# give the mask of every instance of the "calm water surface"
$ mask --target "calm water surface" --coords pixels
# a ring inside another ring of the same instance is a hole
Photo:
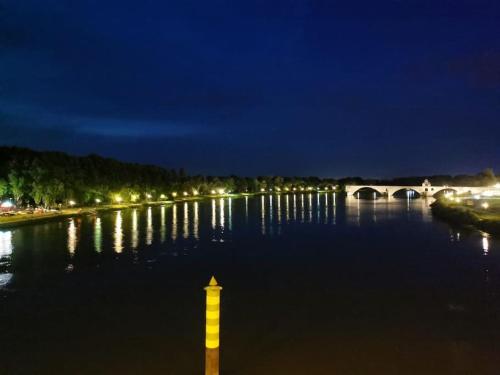
[[[340,198],[330,194],[270,195],[235,199],[227,198],[111,212],[0,231],[0,373],[11,374],[143,374],[202,374],[203,365],[204,323],[204,286],[214,273],[223,287],[221,343],[222,374],[500,374],[500,244],[484,233],[458,231],[432,218],[427,200],[363,200]]]

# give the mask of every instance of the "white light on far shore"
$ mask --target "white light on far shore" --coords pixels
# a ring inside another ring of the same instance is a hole
[[[72,206],[76,205],[76,202],[72,200],[71,200],[68,202],[70,206]]]
[[[485,202],[481,204],[482,208],[487,209],[489,208],[489,206],[488,202]]]
[[[1,203],[0,207],[5,208],[10,208],[14,207],[14,204],[10,201],[5,201]]]
[[[96,197],[95,201],[97,204],[101,203],[101,199],[97,198]]]

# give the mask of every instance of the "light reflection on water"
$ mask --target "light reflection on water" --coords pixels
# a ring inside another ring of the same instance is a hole
[[[4,257],[10,256],[13,250],[12,237],[12,233],[11,229],[6,231],[0,231],[0,259]]]
[[[123,240],[122,215],[122,211],[117,211],[116,213],[114,231],[114,251],[117,253],[121,253],[123,250]]]
[[[160,237],[161,243],[164,243],[166,240],[166,217],[165,213],[166,207],[162,205],[160,211],[161,209],[160,228]]]
[[[73,218],[69,220],[68,231],[68,250],[70,254],[74,254],[76,249],[77,243],[77,238],[75,220]]]
[[[212,199],[211,202],[211,206],[212,210],[211,213],[211,217],[212,231],[215,232],[217,223],[216,218],[216,203],[215,199]]]
[[[183,223],[183,238],[186,239],[189,237],[189,207],[187,202],[184,203]]]
[[[265,198],[263,194],[261,197],[261,203],[260,207],[261,214],[260,219],[261,217],[261,231],[262,235],[265,235],[266,233],[265,213]]]
[[[490,246],[489,245],[489,239],[487,235],[485,234],[483,234],[482,241],[482,245],[483,253],[484,255],[488,255]]]
[[[131,245],[132,249],[136,249],[138,247],[139,243],[138,219],[138,213],[136,208],[134,208],[132,212],[132,220],[131,241]]]
[[[177,239],[177,233],[178,229],[177,228],[177,204],[174,204],[172,208],[172,230],[171,237],[173,242],[175,242]]]
[[[98,217],[95,219],[94,232],[94,247],[97,253],[103,252],[102,251],[102,228],[101,219],[102,218]]]
[[[194,202],[194,209],[193,228],[193,235],[196,240],[199,240],[199,204],[198,202]]]
[[[147,220],[146,239],[146,243],[147,245],[151,245],[153,241],[153,230],[154,232],[153,224],[152,211],[152,207],[148,207],[147,212]]]
[[[220,198],[219,203],[219,216],[220,230],[222,234],[224,232],[225,224],[225,200],[224,198]]]
[[[179,244],[188,252],[193,245],[208,240],[219,242],[234,241],[234,237],[244,232],[255,236],[278,237],[294,231],[297,225],[315,226],[328,225],[332,232],[347,227],[357,228],[382,226],[392,223],[396,225],[407,222],[423,225],[434,225],[429,205],[431,201],[423,199],[384,199],[364,200],[351,197],[346,199],[337,199],[336,193],[295,193],[293,194],[271,194],[258,197],[230,198],[218,198],[205,201],[183,202],[168,206],[137,208],[106,213],[90,217],[72,218],[66,221],[23,227],[16,230],[17,236],[13,230],[0,231],[0,260],[9,266],[0,269],[0,278],[6,279],[10,262],[9,258],[16,247],[43,246],[48,248],[52,246],[50,236],[60,236],[62,241],[66,241],[65,250],[71,255],[91,250],[98,254],[105,253],[107,246],[119,255],[129,249],[140,252],[145,246],[160,247],[168,252]],[[476,245],[483,255],[492,254],[493,242],[490,236],[481,235]],[[463,240],[459,232],[453,232],[447,236],[449,242],[459,243]],[[167,242],[167,234],[170,230],[170,237]]]

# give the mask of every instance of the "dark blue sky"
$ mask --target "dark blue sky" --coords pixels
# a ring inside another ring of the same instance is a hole
[[[258,175],[263,174],[386,177],[400,175],[477,172],[485,167],[500,167],[500,2],[496,0],[309,1],[305,0],[221,1],[33,0],[0,0],[0,143],[65,151],[77,154],[97,153],[130,161],[153,163],[171,167],[184,166],[189,173]]]

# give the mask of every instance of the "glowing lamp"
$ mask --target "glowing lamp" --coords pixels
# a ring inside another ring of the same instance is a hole
[[[483,204],[481,205],[483,209],[488,209],[489,208],[489,204],[487,202],[483,202],[485,203],[481,203]]]
[[[217,190],[218,194],[220,194],[221,195],[225,193],[225,189],[220,188],[220,189]]]
[[[10,208],[14,207],[14,204],[10,201],[5,201],[1,203],[0,207],[3,208]]]
[[[217,193],[216,192],[215,190],[211,190],[211,194],[213,195]]]
[[[177,192],[172,192],[172,196],[175,198],[177,196]]]
[[[101,199],[97,198],[96,197],[95,201],[97,204],[101,203]]]
[[[184,196],[188,196],[189,195],[188,192],[184,191],[183,194]]]
[[[68,202],[70,206],[72,206],[76,205],[76,202],[73,200],[71,200]]]

